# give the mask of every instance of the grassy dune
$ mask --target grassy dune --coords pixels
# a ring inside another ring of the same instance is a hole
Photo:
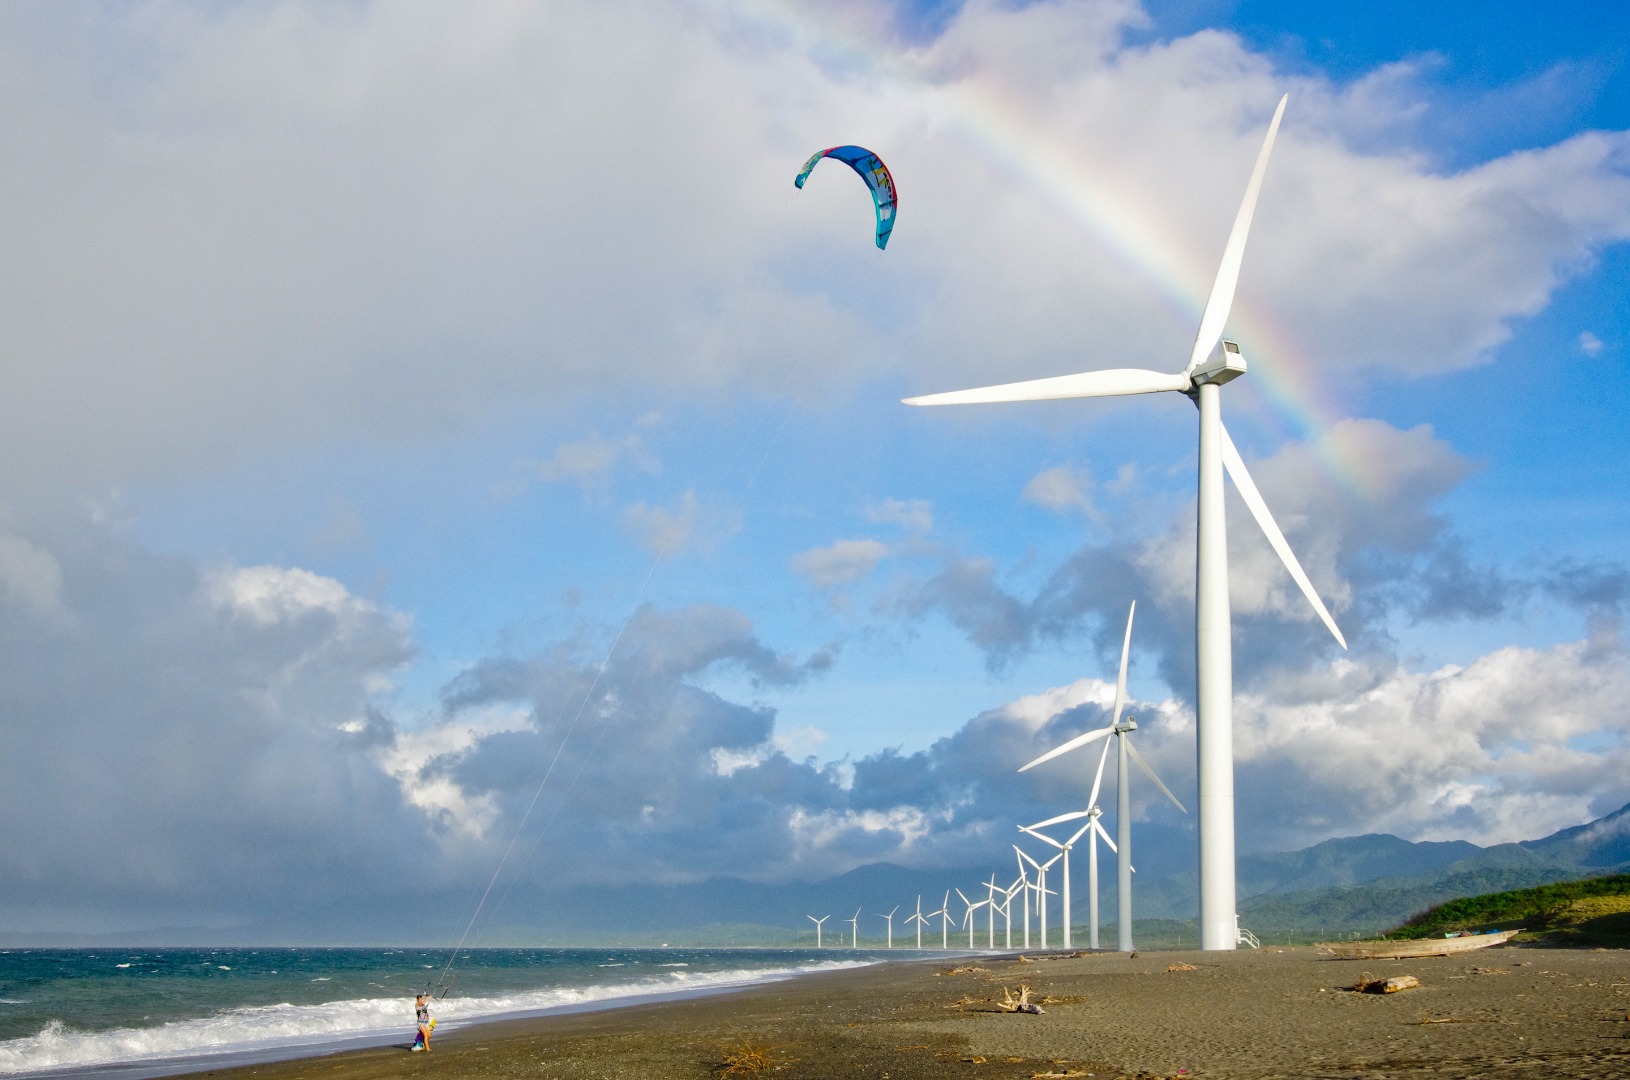
[[[1441,904],[1415,916],[1386,936],[1397,938],[1419,938],[1439,935],[1447,931],[1526,928],[1521,940],[1543,941],[1551,945],[1586,947],[1630,948],[1630,874],[1618,874],[1458,899]]]

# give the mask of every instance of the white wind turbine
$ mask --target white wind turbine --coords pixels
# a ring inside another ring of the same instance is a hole
[[[855,915],[849,920],[844,920],[850,922],[852,927],[852,948],[858,949],[858,919],[862,909],[857,909]]]
[[[1091,862],[1094,880],[1096,876],[1096,833],[1103,832],[1102,827],[1097,824],[1097,818],[1089,810],[1066,813],[1029,826],[1021,825],[1017,827],[1022,831],[1058,849],[1062,858],[1062,882],[1061,893],[1063,912],[1063,948],[1072,949],[1072,922],[1070,852],[1077,841],[1096,826]],[[1037,830],[1068,821],[1078,820],[1084,817],[1088,819],[1087,824],[1083,825],[1065,841],[1058,841]],[[1096,911],[1096,892],[1091,907]]]
[[[916,935],[917,939],[916,948],[920,951],[922,947],[922,931],[928,920],[921,911],[921,897],[919,893],[917,901],[915,914],[907,917],[907,925],[916,924]]]
[[[994,918],[1000,907],[995,898],[998,893],[1005,893],[996,883],[996,876],[993,871],[992,877],[988,883],[980,883],[988,888],[987,904],[988,939],[988,948],[994,950],[995,946],[994,931]]]
[[[1127,762],[1129,757],[1181,811],[1186,809],[1161,780],[1131,741],[1131,732],[1137,730],[1136,720],[1129,716],[1122,720],[1122,713],[1127,700],[1126,686],[1130,641],[1135,613],[1135,599],[1130,605],[1116,687],[1111,725],[1076,737],[1020,768],[1021,772],[1101,738],[1106,738],[1089,798],[1089,811],[1096,827],[1090,860],[1093,921],[1091,947],[1097,949],[1097,910],[1098,896],[1096,838],[1100,833],[1118,857],[1118,950],[1132,952],[1131,856],[1130,778]],[[1097,802],[1109,747],[1108,736],[1114,736],[1117,746],[1117,818],[1119,846],[1109,840],[1096,818],[1101,812]]]
[[[948,909],[949,893],[947,891],[941,909],[929,913],[928,918],[939,916],[942,920],[942,950],[948,950],[948,934],[949,920]]]
[[[956,893],[963,902],[967,906],[962,924],[968,929],[969,941],[968,947],[971,952],[975,949],[974,938],[974,928],[973,916],[975,911],[985,903],[981,901],[977,902],[971,900],[959,889],[955,889]]]
[[[1046,889],[1046,876],[1049,869],[1062,858],[1062,853],[1055,855],[1044,863],[1039,863],[1015,845],[1015,850],[1021,859],[1030,863],[1037,871],[1037,882],[1034,888],[1037,894],[1037,907],[1039,919],[1040,939],[1040,947],[1044,949],[1048,948],[1047,923],[1047,909],[1046,896],[1056,895],[1055,891]]]
[[[897,905],[887,914],[879,913],[879,917],[886,918],[888,926],[887,948],[892,950],[892,917],[898,910],[899,905]]]
[[[824,916],[818,919],[812,915],[806,915],[806,917],[816,924],[817,936],[817,949],[822,947],[822,943],[821,933],[823,924],[830,916]]]
[[[1005,894],[1003,908],[1005,931],[1005,948],[1012,949],[1012,915],[1011,908],[1013,900],[1016,895],[1020,897],[1025,906],[1025,922],[1028,929],[1028,880],[1021,868],[1020,875],[1004,890]],[[1026,948],[1028,948],[1028,934],[1026,934]]]
[[[1220,420],[1220,388],[1247,369],[1237,343],[1221,339],[1236,289],[1247,236],[1270,153],[1289,95],[1279,102],[1238,211],[1185,369],[1175,375],[1140,369],[1112,369],[904,399],[910,405],[964,404],[1121,396],[1175,391],[1190,397],[1199,409],[1196,617],[1201,948],[1215,950],[1238,947],[1233,790],[1231,619],[1229,604],[1226,529],[1222,476],[1225,469],[1284,565],[1338,642],[1347,647],[1342,635],[1287,544]]]
[[[1013,844],[1019,873],[1019,880],[1023,905],[1023,948],[1027,950],[1030,948],[1031,911],[1030,896],[1033,887],[1024,866],[1025,854],[1017,846]]]

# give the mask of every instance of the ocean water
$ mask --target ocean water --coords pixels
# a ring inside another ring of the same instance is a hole
[[[244,1061],[300,1057],[347,1045],[409,1044],[414,1032],[413,997],[423,989],[447,991],[433,1006],[438,1035],[474,1021],[585,1007],[607,1007],[660,995],[706,992],[787,978],[808,972],[935,955],[912,950],[602,949],[483,949],[462,951],[449,969],[449,949],[213,948],[28,950],[0,950],[0,1077],[87,1075],[129,1078]]]

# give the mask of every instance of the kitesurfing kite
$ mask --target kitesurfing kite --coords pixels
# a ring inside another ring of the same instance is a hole
[[[820,151],[811,156],[795,179],[795,186],[800,189],[821,158],[830,157],[848,164],[860,175],[872,192],[876,211],[876,244],[879,249],[885,248],[893,228],[898,200],[894,182],[888,169],[877,155],[863,147],[846,145]]]

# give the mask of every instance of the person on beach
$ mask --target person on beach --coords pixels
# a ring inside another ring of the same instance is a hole
[[[422,993],[417,996],[415,1005],[417,1029],[416,1039],[411,1047],[412,1051],[419,1051],[430,1052],[430,1041],[435,1022],[430,1017],[429,1001],[426,994]]]

